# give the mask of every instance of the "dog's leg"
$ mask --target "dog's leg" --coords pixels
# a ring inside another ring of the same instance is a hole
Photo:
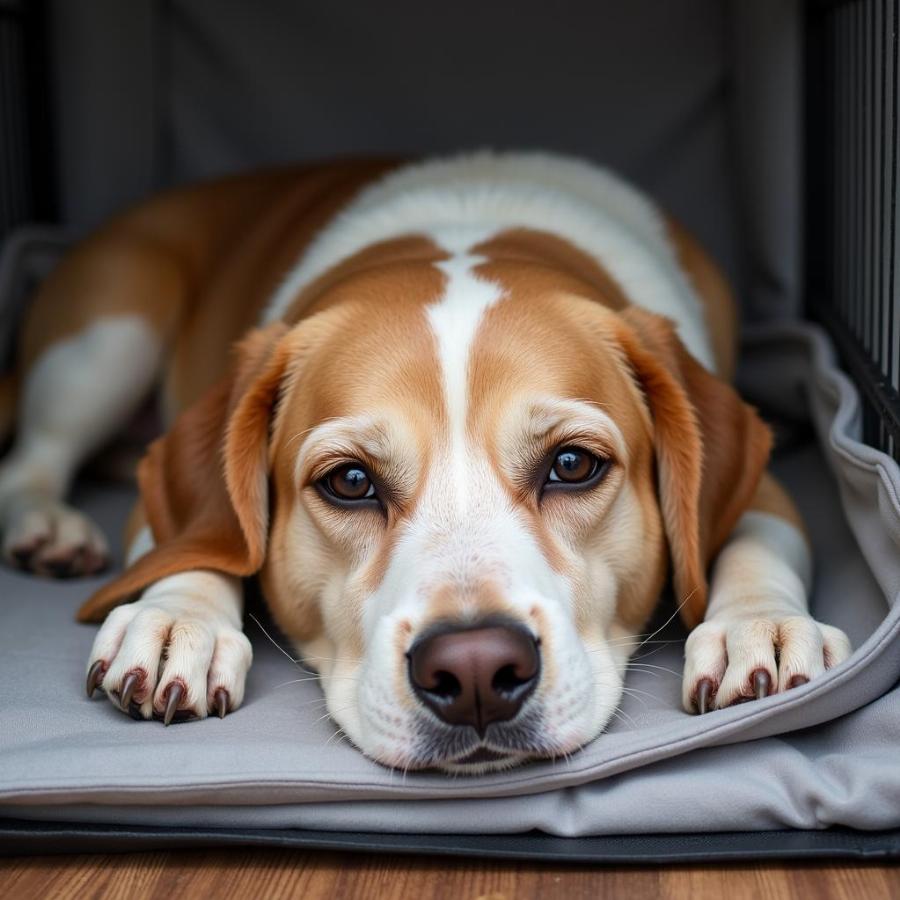
[[[88,455],[110,438],[125,422],[152,387],[159,371],[163,342],[159,334],[139,315],[119,315],[98,318],[70,336],[46,347],[25,374],[15,443],[0,465],[0,529],[3,535],[3,553],[5,560],[40,574],[61,576],[96,572],[107,563],[107,544],[101,532],[86,517],[63,502],[73,476]]]
[[[147,589],[138,601],[115,608],[103,623],[94,642],[88,665],[87,688],[89,696],[99,685],[117,707],[137,718],[162,718],[166,725],[176,718],[203,718],[214,712],[220,716],[237,708],[243,700],[246,675],[252,661],[251,645],[241,629],[243,599],[241,579],[211,571],[189,571],[162,579]],[[147,550],[152,544],[143,530],[133,543],[133,551]]]
[[[40,574],[67,575],[95,572],[107,563],[108,549],[101,531],[82,514],[62,502],[77,469],[89,454],[112,436],[151,389],[159,371],[163,343],[158,333],[136,314],[99,318],[72,336],[48,346],[26,374],[20,401],[20,413],[15,444],[0,466],[0,528],[3,534],[3,555],[6,560]]]
[[[164,350],[183,312],[189,286],[186,264],[156,238],[143,234],[138,219],[117,222],[82,243],[59,264],[30,303],[18,340],[17,379],[20,386],[15,442],[0,464],[0,529],[4,559],[36,573],[62,576],[94,572],[105,566],[108,550],[102,534],[84,515],[63,504],[64,497],[79,466],[124,424],[153,387],[160,374]]]
[[[749,511],[744,514],[715,562],[711,581],[710,598],[704,622],[694,629],[686,642],[682,700],[687,710],[702,712],[798,687],[845,659],[850,654],[850,642],[841,630],[814,620],[808,610],[807,600],[811,582],[811,555],[802,521],[789,497],[770,474],[765,474]]]

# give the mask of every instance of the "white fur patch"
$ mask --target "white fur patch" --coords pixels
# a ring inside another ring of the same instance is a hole
[[[706,620],[730,615],[732,607],[737,605],[737,612],[746,605],[746,597],[764,597],[784,608],[785,612],[806,613],[806,595],[811,585],[812,567],[810,552],[805,538],[792,524],[773,514],[750,510],[743,514],[714,565]]]
[[[0,468],[0,498],[31,487],[36,480],[45,492],[59,498],[64,494],[75,471],[87,455],[111,436],[149,390],[158,371],[162,349],[160,337],[142,317],[135,315],[119,315],[99,318],[71,337],[53,343],[41,354],[27,373],[22,393],[19,431],[16,442]]]
[[[604,267],[634,304],[673,319],[688,350],[707,368],[713,368],[713,353],[707,337],[701,303],[678,263],[661,214],[647,198],[611,172],[579,160],[549,154],[483,152],[402,167],[366,189],[318,235],[272,297],[263,320],[269,322],[281,318],[302,289],[339,262],[373,244],[408,234],[424,234],[446,247],[451,239],[456,255],[501,231],[521,227],[549,232],[572,243]]]
[[[450,424],[451,446],[450,456],[454,474],[453,480],[461,508],[466,509],[467,478],[465,474],[467,403],[468,395],[468,368],[471,348],[485,311],[500,299],[501,293],[498,287],[475,276],[471,269],[483,261],[480,257],[461,254],[437,265],[448,276],[445,292],[441,301],[428,307],[428,317],[438,345],[438,350],[444,385],[446,407]]]

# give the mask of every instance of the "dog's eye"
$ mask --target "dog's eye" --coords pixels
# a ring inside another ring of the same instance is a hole
[[[366,470],[356,463],[350,463],[337,468],[324,477],[320,483],[325,491],[337,499],[350,502],[366,500],[375,498],[376,494],[374,485]]]
[[[598,480],[608,466],[608,460],[602,460],[588,451],[575,447],[565,447],[556,453],[547,476],[545,488],[573,486],[583,487]]]

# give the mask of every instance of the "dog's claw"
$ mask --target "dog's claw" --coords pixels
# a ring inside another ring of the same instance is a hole
[[[123,684],[120,696],[120,705],[123,710],[127,711],[135,691],[141,679],[137,673],[132,672],[127,675]]]
[[[73,573],[73,562],[69,560],[55,560],[44,563],[49,574],[54,578],[63,579],[70,577]]]
[[[86,683],[86,692],[90,699],[102,680],[104,672],[104,664],[102,660],[97,660],[91,666],[87,674]]]
[[[29,547],[25,548],[20,548],[13,551],[12,554],[15,564],[19,569],[27,571],[32,557],[35,551],[35,547]]]
[[[163,720],[166,727],[171,723],[176,712],[183,693],[183,686],[176,681],[169,689],[167,694],[166,707]]]
[[[220,718],[224,718],[228,710],[228,702],[229,700],[227,691],[221,687],[215,693],[215,708],[219,717]]]
[[[759,670],[754,673],[753,682],[757,700],[761,700],[768,696],[771,683],[770,677],[767,671],[763,670]]]
[[[809,678],[803,675],[794,675],[790,680],[788,687],[791,689],[801,686],[809,682]]]
[[[698,685],[696,700],[698,714],[702,715],[708,712],[709,708],[709,703],[713,689],[713,683],[708,679],[702,679]]]

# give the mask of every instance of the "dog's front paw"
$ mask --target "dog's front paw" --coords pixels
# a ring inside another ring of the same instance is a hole
[[[806,683],[847,658],[851,651],[849,640],[842,631],[803,615],[782,616],[703,622],[692,631],[686,642],[683,684],[683,703],[686,710],[703,713],[714,708],[720,708],[782,692]]]
[[[249,641],[237,625],[219,610],[209,596],[173,594],[149,595],[136,602],[118,607],[110,613],[95,639],[88,666],[87,692],[90,697],[99,686],[117,707],[139,719],[161,718],[164,723],[204,717],[213,712],[221,716],[236,709],[243,700],[246,676],[252,660],[252,651]]]

